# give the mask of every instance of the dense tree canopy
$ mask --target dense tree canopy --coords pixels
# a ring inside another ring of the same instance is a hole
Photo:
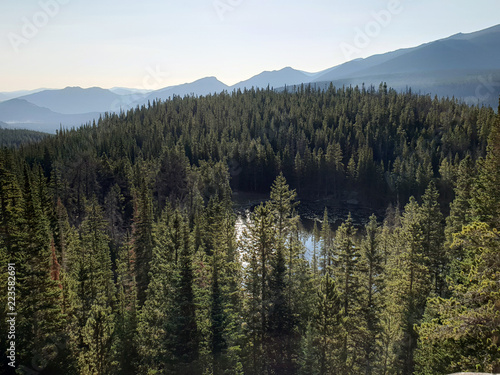
[[[16,362],[19,372],[46,374],[244,374],[267,375],[292,374],[445,374],[458,371],[500,371],[498,274],[500,247],[500,119],[491,108],[468,106],[455,100],[395,92],[382,85],[378,88],[329,88],[319,92],[303,86],[294,91],[253,90],[202,97],[178,97],[117,114],[107,114],[94,123],[12,149],[0,150],[0,261],[16,264]],[[334,206],[314,209],[313,253],[308,256],[300,232],[300,207],[324,197]],[[233,208],[232,191],[269,193],[269,198],[249,210],[243,230]],[[351,207],[379,212],[387,208],[385,218],[373,215],[362,226],[349,214],[338,227],[331,219],[332,208],[349,203]],[[10,372],[6,357],[9,341],[3,335],[0,341],[2,360],[1,374]],[[7,293],[0,296],[2,313],[1,332],[6,332]],[[7,285],[6,273],[0,274],[0,283]]]

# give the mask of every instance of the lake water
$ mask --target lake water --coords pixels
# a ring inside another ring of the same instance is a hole
[[[314,247],[313,235],[312,234],[315,220],[319,230],[321,230],[321,225],[323,218],[324,203],[329,203],[321,200],[312,204],[309,201],[306,206],[303,202],[298,208],[301,213],[301,217],[299,229],[299,237],[306,249],[306,259],[312,259]],[[260,193],[237,192],[233,192],[233,204],[237,217],[236,226],[238,239],[249,221],[250,213],[261,203],[269,200],[269,195]],[[340,210],[337,208],[328,206],[330,226],[334,233],[350,212],[353,216],[354,226],[358,229],[356,237],[359,241],[364,230],[364,226],[372,211],[368,209],[363,210],[355,207],[351,210],[347,209]],[[319,252],[319,243],[316,243],[316,251]]]
[[[312,259],[314,249],[313,230],[314,225],[314,221],[310,219],[306,219],[302,218],[299,227],[299,238],[305,247],[306,251],[305,257],[309,260]],[[237,238],[240,239],[244,229],[246,228],[250,219],[250,210],[248,210],[243,213],[239,213],[237,217],[236,224]],[[321,228],[321,222],[317,221],[318,230]],[[316,251],[319,252],[319,245],[317,242],[316,247]]]

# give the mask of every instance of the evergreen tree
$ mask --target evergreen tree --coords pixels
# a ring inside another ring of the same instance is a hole
[[[247,355],[247,372],[251,374],[266,374],[268,370],[265,351],[268,343],[268,321],[270,298],[270,273],[272,253],[276,242],[276,233],[273,227],[273,214],[267,205],[261,204],[254,211],[251,216],[251,223],[243,233],[244,249],[244,259],[248,264],[245,270],[245,285],[246,301],[245,312],[249,342],[247,344],[250,351]]]
[[[167,339],[167,323],[171,313],[171,304],[175,264],[174,255],[177,250],[174,246],[174,242],[182,236],[181,215],[176,209],[175,213],[167,203],[159,221],[155,225],[153,230],[155,242],[153,250],[150,282],[146,294],[146,300],[143,306],[140,306],[135,342],[138,352],[138,359],[137,368],[139,373],[158,373],[165,372],[168,358],[166,343]]]
[[[342,334],[343,338],[341,357],[342,370],[345,373],[357,373],[359,370],[359,363],[355,363],[360,356],[359,337],[359,320],[361,304],[361,287],[359,277],[359,265],[360,259],[359,248],[354,242],[354,237],[356,232],[350,213],[347,220],[341,224],[336,233],[335,244],[334,274],[342,303],[343,320],[342,324],[343,330]]]
[[[135,363],[137,359],[137,348],[134,341],[137,328],[137,301],[134,266],[135,254],[128,233],[123,244],[120,248],[116,262],[116,270],[117,310],[115,327],[116,339],[114,351],[117,357],[118,367],[122,373],[135,373]]]
[[[500,247],[500,236],[496,229],[490,229],[486,223],[475,222],[465,227],[456,237],[453,246],[462,246],[467,257],[462,264],[462,271],[468,278],[462,282],[454,282],[450,285],[451,295],[450,299],[436,298],[430,299],[423,322],[418,328],[419,342],[416,358],[416,374],[444,374],[463,371],[477,371],[495,373],[500,370],[498,315],[498,288],[499,276],[497,271],[500,266],[498,251]]]
[[[341,298],[335,286],[335,283],[328,273],[322,277],[313,316],[314,341],[318,356],[317,362],[315,364],[319,370],[318,374],[323,375],[340,372],[343,367],[340,360],[342,343],[341,334],[341,326],[343,311]]]
[[[294,303],[298,296],[297,277],[299,264],[298,253],[296,245],[298,241],[294,241],[294,236],[299,219],[294,211],[296,192],[290,189],[281,173],[274,182],[271,188],[269,206],[274,215],[276,231],[276,252],[273,257],[272,272],[270,282],[271,297],[270,301],[271,309],[269,313],[270,348],[268,353],[273,371],[279,373],[288,373],[292,374],[296,372],[296,359],[298,348],[298,338],[294,328],[296,324],[295,320]],[[285,261],[285,250],[288,254]]]
[[[428,260],[423,251],[422,242],[422,224],[420,207],[413,197],[405,207],[401,222],[401,227],[395,230],[395,248],[397,252],[393,254],[389,268],[388,296],[389,309],[399,318],[391,324],[399,326],[399,337],[395,343],[396,347],[397,360],[396,367],[401,369],[402,374],[408,375],[412,374],[414,367],[413,355],[417,344],[418,335],[414,328],[419,322],[424,312],[427,297],[431,290],[431,277],[428,266]]]
[[[178,262],[173,274],[172,297],[171,308],[169,309],[170,315],[167,321],[166,329],[168,333],[167,338],[167,349],[169,358],[168,365],[170,371],[178,373],[185,373],[196,374],[201,373],[198,361],[199,353],[199,342],[200,340],[196,318],[196,306],[194,301],[193,284],[192,257],[192,247],[190,239],[190,232],[184,217],[180,229],[182,236],[181,248],[177,249],[179,256]]]
[[[444,272],[446,264],[444,250],[444,233],[443,216],[440,210],[438,201],[439,195],[434,183],[431,181],[422,198],[422,204],[420,209],[422,232],[422,251],[427,260],[427,266],[432,275],[431,280],[433,287],[433,292],[440,296],[445,290]]]
[[[226,211],[226,216],[219,224],[218,228],[213,234],[215,238],[215,244],[211,262],[212,273],[211,282],[211,299],[210,321],[211,351],[213,359],[213,374],[241,374],[242,370],[240,355],[240,315],[239,279],[240,265],[235,253],[232,213]]]
[[[109,238],[106,233],[107,226],[103,216],[102,209],[94,199],[86,205],[86,215],[80,229],[80,244],[75,255],[75,261],[72,272],[76,281],[76,303],[75,314],[77,321],[77,331],[73,351],[79,358],[79,369],[82,374],[96,374],[100,371],[108,374],[111,370],[112,354],[111,349],[114,326],[114,317],[112,313],[116,303],[109,247]]]
[[[467,155],[460,163],[458,170],[457,180],[455,190],[455,197],[453,201],[450,205],[450,213],[446,220],[446,227],[445,229],[447,245],[448,249],[453,241],[453,234],[461,231],[463,225],[467,224],[467,218],[470,212],[470,203],[474,173],[473,162],[470,155]],[[449,257],[453,260],[453,255]]]
[[[384,258],[380,246],[380,229],[378,226],[376,216],[372,215],[369,222],[366,226],[366,235],[361,245],[363,274],[361,279],[362,291],[362,300],[361,311],[363,322],[362,324],[363,328],[362,336],[364,357],[363,360],[364,373],[368,375],[376,373],[379,366],[380,350],[381,316],[383,309],[384,271]]]
[[[322,240],[321,247],[321,259],[320,263],[321,267],[321,275],[331,272],[331,268],[333,264],[333,254],[332,256],[333,248],[333,238],[329,221],[327,209],[325,208],[321,230],[320,236]]]
[[[473,184],[473,193],[470,200],[471,208],[471,216],[474,221],[480,221],[488,224],[495,228],[500,228],[500,190],[498,187],[500,184],[500,176],[498,172],[500,169],[500,117],[497,115],[497,120],[492,129],[488,141],[487,154],[485,159],[478,160],[478,168],[479,172]]]
[[[59,283],[51,278],[51,236],[49,220],[45,213],[40,193],[44,189],[39,185],[45,183],[44,179],[39,179],[25,164],[24,169],[24,210],[26,229],[26,241],[23,249],[18,249],[16,265],[16,302],[16,311],[19,316],[16,320],[16,343],[19,347],[19,364],[26,368],[36,367],[46,373],[60,373],[55,362],[58,350],[54,342],[54,337],[62,337],[64,330],[64,319],[61,308],[61,291]]]
[[[84,349],[79,356],[79,366],[80,374],[85,375],[107,375],[113,373],[112,352],[114,325],[114,315],[105,295],[106,294],[100,293],[93,302],[86,323],[82,330],[82,338]]]
[[[134,221],[132,234],[135,252],[136,262],[135,266],[137,289],[137,296],[139,305],[143,304],[146,298],[146,290],[149,284],[149,276],[150,264],[152,256],[153,242],[152,234],[153,224],[152,200],[145,180],[142,180],[135,201]]]
[[[283,256],[282,250],[279,246],[275,257],[270,280],[270,303],[268,328],[269,336],[269,342],[266,346],[266,356],[269,356],[270,368],[270,373],[283,374],[292,374],[296,373],[296,369],[294,347],[294,321],[291,309],[286,294],[287,285],[286,280],[286,271],[285,260]]]
[[[317,252],[317,247],[318,243],[320,240],[320,233],[318,229],[316,220],[315,219],[313,226],[312,238],[313,242],[313,251],[311,263],[312,268],[313,272],[313,276],[315,279],[318,275],[318,260],[319,258]]]
[[[23,265],[25,255],[24,251],[26,242],[26,233],[24,209],[25,203],[11,152],[2,149],[0,152],[0,255],[5,265],[12,263]],[[0,328],[2,332],[8,332],[8,328],[6,319],[7,315],[8,301],[8,297],[13,295],[6,292],[0,295],[0,299],[2,316],[0,320]],[[7,349],[10,344],[4,334],[0,339],[1,366],[0,371],[6,372],[8,368],[8,360],[6,357]],[[2,285],[7,290],[8,272],[2,272],[0,278]]]

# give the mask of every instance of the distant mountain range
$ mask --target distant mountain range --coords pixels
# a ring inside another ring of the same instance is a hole
[[[65,127],[77,126],[97,118],[104,112],[115,112],[128,109],[158,99],[165,100],[174,96],[194,95],[198,96],[240,89],[261,88],[270,87],[276,89],[303,84],[310,84],[318,88],[324,88],[332,83],[336,86],[351,85],[373,85],[377,87],[382,82],[397,90],[405,90],[410,88],[415,92],[426,94],[459,98],[470,104],[497,106],[500,93],[500,25],[468,34],[457,34],[450,37],[421,45],[417,47],[404,49],[355,60],[315,73],[304,72],[288,67],[275,71],[266,71],[229,87],[214,77],[206,77],[190,83],[168,87],[153,91],[124,88],[103,89],[96,87],[85,89],[77,87],[69,87],[59,90],[49,90],[43,89],[5,93],[0,93],[0,120],[9,126],[54,132],[61,125]]]
[[[61,126],[67,128],[76,127],[100,117],[100,113],[96,112],[81,114],[63,114],[55,112],[47,108],[41,107],[29,102],[24,99],[11,99],[0,103],[0,119],[4,128],[20,128],[44,132],[53,133]]]

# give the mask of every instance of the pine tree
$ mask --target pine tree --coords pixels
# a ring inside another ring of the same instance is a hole
[[[209,207],[213,205],[218,208],[220,219],[211,231],[213,243],[212,255],[209,260],[209,265],[211,269],[210,306],[210,350],[212,357],[213,374],[238,374],[242,372],[240,356],[240,307],[240,299],[239,295],[240,285],[239,275],[241,266],[237,257],[235,243],[233,215],[226,205],[219,201],[217,197],[209,201]]]
[[[266,346],[266,354],[269,358],[270,366],[270,373],[285,374],[292,374],[296,373],[296,369],[294,348],[294,320],[290,306],[286,294],[287,285],[286,280],[286,271],[285,260],[283,256],[282,250],[279,246],[274,259],[270,282],[270,304],[268,324],[269,342]]]
[[[139,305],[143,304],[146,298],[146,290],[149,284],[149,276],[150,264],[152,256],[153,242],[152,234],[153,226],[153,221],[152,200],[146,182],[143,180],[135,198],[135,204],[133,229],[132,234],[135,252],[136,262],[135,268],[137,288],[137,296]]]
[[[342,316],[343,315],[341,298],[335,286],[335,283],[328,273],[322,277],[319,289],[317,293],[317,302],[314,311],[312,326],[314,330],[314,338],[315,347],[318,353],[318,360],[317,365],[319,369],[318,375],[325,375],[339,372],[341,368],[340,359],[340,348],[342,344],[340,340]]]
[[[246,326],[249,333],[249,341],[246,346],[251,350],[247,355],[247,372],[253,374],[266,374],[268,370],[268,364],[264,353],[268,340],[268,320],[270,297],[270,273],[272,253],[276,242],[276,233],[273,227],[273,214],[267,205],[261,204],[252,212],[250,224],[243,234],[244,254],[244,261],[248,263],[245,269],[245,293],[247,294],[245,310]]]
[[[423,239],[421,210],[415,199],[411,197],[409,202],[405,207],[401,222],[401,227],[396,229],[394,246],[397,252],[393,253],[389,267],[388,298],[388,308],[397,317],[396,321],[391,323],[399,326],[399,337],[396,343],[398,356],[395,366],[401,369],[403,375],[411,375],[415,366],[413,356],[417,343],[418,335],[414,328],[415,324],[418,324],[423,315],[427,299],[432,287],[427,258],[424,253],[422,243]]]
[[[113,373],[112,352],[114,325],[114,316],[112,313],[112,309],[107,300],[107,296],[103,293],[99,293],[93,302],[87,319],[85,325],[82,329],[82,341],[85,349],[79,354],[79,366],[80,374],[85,375],[108,375]]]
[[[298,279],[299,255],[298,240],[294,240],[299,217],[295,214],[294,207],[299,203],[294,201],[296,197],[296,190],[290,190],[282,173],[276,179],[271,187],[270,200],[268,204],[274,216],[276,232],[276,252],[273,258],[270,283],[271,297],[270,301],[271,309],[269,313],[270,349],[269,353],[272,371],[292,374],[296,372],[296,359],[298,348],[298,338],[294,328],[296,324],[295,319],[297,309],[294,309],[294,303],[297,299],[298,287],[297,283]]]
[[[313,242],[313,251],[311,263],[313,275],[315,279],[318,275],[318,260],[317,247],[318,243],[320,240],[320,233],[318,229],[316,220],[315,219],[313,226],[312,238]]]
[[[181,215],[176,209],[175,213],[167,203],[159,221],[154,225],[153,236],[155,240],[152,257],[150,282],[146,294],[146,300],[143,306],[139,306],[138,326],[136,336],[134,341],[138,351],[138,359],[137,368],[139,373],[160,373],[166,371],[168,357],[166,344],[167,338],[167,323],[171,313],[171,302],[173,291],[173,281],[175,264],[174,259],[177,249],[174,249],[174,242],[182,236]]]
[[[24,200],[13,158],[10,152],[2,149],[0,152],[0,255],[5,266],[9,263],[13,263],[21,265],[24,260],[25,255],[24,251],[26,242],[26,224],[24,212]],[[0,295],[0,299],[2,316],[0,320],[0,328],[1,332],[8,332],[7,322],[5,318],[8,306],[8,296],[13,297],[5,292]],[[7,371],[7,360],[6,355],[7,349],[10,345],[7,340],[4,334],[0,339],[1,366],[0,371]],[[0,278],[2,285],[7,289],[7,285],[8,276],[7,272],[2,272]]]
[[[186,222],[184,220],[181,227],[183,239],[180,250],[178,248],[179,260],[174,273],[172,293],[172,303],[169,318],[167,322],[167,348],[169,355],[169,368],[171,372],[196,374],[201,373],[198,361],[199,353],[199,343],[200,339],[196,319],[196,308],[194,300],[193,285],[192,256],[192,250],[189,229]]]
[[[498,232],[500,213],[498,209],[498,187],[494,185],[499,180],[498,155],[500,140],[499,133],[500,123],[497,115],[497,123],[490,135],[486,159],[478,163],[479,168],[469,200],[472,224],[462,223],[462,231],[454,234],[450,253],[460,255],[454,262],[448,279],[450,294],[449,298],[433,298],[429,300],[423,322],[418,326],[419,339],[418,348],[415,355],[417,374],[446,374],[451,372],[472,371],[496,372],[500,371],[498,316],[499,307],[498,292],[499,275],[496,271],[500,266],[499,252],[500,244],[500,236]],[[457,194],[454,217],[463,218],[464,213],[457,210],[460,206],[465,210],[468,206],[462,201],[467,194]]]
[[[325,208],[321,230],[320,236],[322,240],[321,247],[321,258],[320,262],[321,268],[321,275],[331,272],[331,268],[333,264],[332,254],[333,250],[333,245],[331,228],[330,226],[327,209]]]
[[[115,327],[116,341],[115,346],[113,349],[116,354],[119,370],[123,373],[135,373],[135,363],[137,359],[137,348],[134,339],[137,328],[137,299],[134,272],[135,255],[129,234],[127,233],[124,243],[119,249],[116,264],[116,270],[117,310]]]
[[[361,312],[363,320],[363,331],[362,333],[364,345],[363,347],[364,351],[363,365],[365,374],[368,375],[375,373],[379,363],[378,363],[380,351],[381,315],[384,307],[383,304],[382,295],[384,288],[384,257],[380,247],[380,229],[378,226],[376,216],[372,215],[369,222],[366,226],[366,235],[361,245],[363,274],[361,282],[362,288],[362,303]]]
[[[86,206],[86,216],[80,227],[80,245],[75,254],[75,262],[72,267],[72,273],[76,283],[76,299],[75,316],[77,320],[76,336],[73,349],[75,354],[79,359],[79,367],[82,374],[96,374],[100,371],[108,374],[111,370],[112,354],[111,349],[114,326],[114,318],[113,311],[116,301],[116,295],[111,266],[109,243],[109,238],[106,233],[107,225],[103,217],[102,210],[95,200],[91,200]]]
[[[213,259],[211,302],[211,314],[210,318],[211,322],[211,351],[213,358],[213,371],[214,375],[218,375],[223,373],[224,365],[222,362],[223,353],[227,350],[228,346],[227,342],[224,336],[224,328],[227,323],[227,318],[224,310],[222,294],[221,288],[219,282],[219,270],[218,259]]]
[[[445,374],[464,371],[477,371],[493,373],[500,371],[500,333],[498,329],[498,283],[500,279],[498,272],[500,261],[498,250],[500,246],[500,237],[498,230],[489,228],[485,223],[476,222],[464,227],[462,231],[456,235],[453,245],[463,247],[467,257],[462,263],[462,273],[468,276],[466,280],[452,280],[450,287],[451,295],[449,299],[437,298],[430,299],[422,324],[418,326],[419,341],[416,353],[416,374]]]
[[[500,178],[498,172],[500,169],[500,116],[497,116],[496,124],[494,124],[488,139],[487,154],[485,159],[480,159],[477,164],[479,172],[473,184],[473,192],[470,199],[471,209],[471,220],[484,222],[495,228],[500,228],[500,190],[498,187],[500,184]]]
[[[343,321],[343,339],[341,355],[342,368],[345,373],[357,373],[359,364],[356,363],[360,349],[358,344],[359,340],[359,315],[361,295],[361,287],[359,277],[359,265],[360,259],[359,248],[354,242],[354,237],[356,232],[350,213],[347,220],[341,224],[337,231],[335,240],[334,275],[341,298],[342,303]]]
[[[446,220],[446,227],[445,229],[447,245],[448,249],[453,241],[453,234],[461,231],[463,226],[467,223],[467,218],[470,212],[470,203],[474,173],[473,162],[470,155],[467,155],[460,163],[458,170],[457,180],[455,190],[455,197],[453,201],[450,205],[450,213]],[[450,259],[454,258],[450,253]]]
[[[445,290],[444,272],[446,264],[444,250],[444,233],[443,216],[440,210],[438,201],[439,193],[436,188],[434,182],[431,181],[422,198],[422,204],[420,209],[422,232],[422,250],[424,255],[427,259],[427,266],[432,275],[431,281],[433,286],[433,292],[440,296]]]
[[[16,343],[21,349],[18,354],[20,364],[26,368],[37,367],[41,370],[54,373],[60,373],[55,362],[58,350],[54,342],[54,337],[62,338],[64,330],[64,319],[61,308],[61,291],[58,281],[54,281],[51,277],[51,235],[48,216],[46,216],[40,192],[44,189],[39,185],[45,183],[44,179],[39,179],[25,164],[24,169],[24,211],[26,227],[26,238],[25,247],[16,254],[22,262],[16,261],[17,301],[16,308],[19,318],[16,324]]]

